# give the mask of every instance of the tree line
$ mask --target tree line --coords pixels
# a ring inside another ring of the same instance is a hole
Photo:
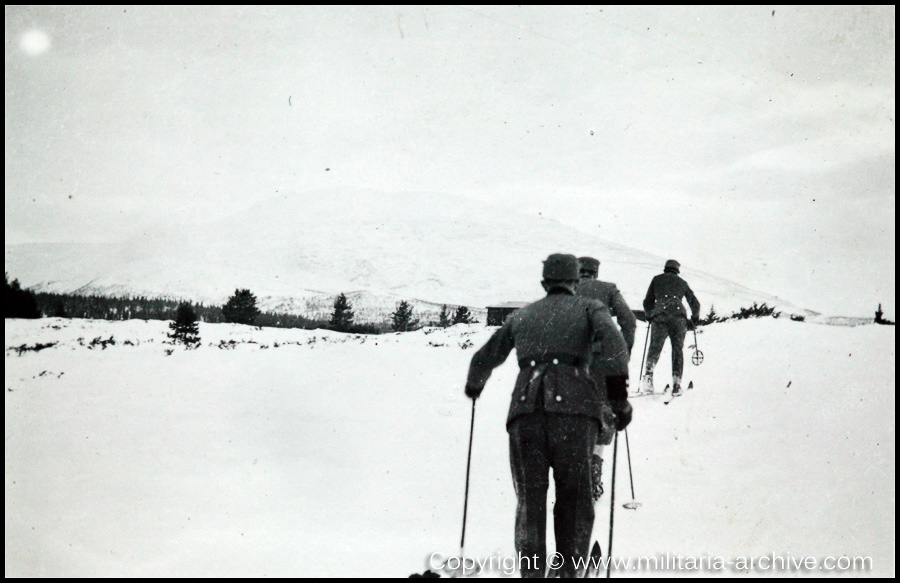
[[[264,327],[315,329],[331,329],[336,331],[369,334],[412,331],[427,326],[447,327],[459,323],[476,323],[468,307],[458,306],[454,311],[444,304],[436,321],[423,322],[414,312],[413,306],[407,301],[400,301],[387,320],[379,323],[356,322],[352,304],[345,294],[340,293],[334,301],[332,314],[328,320],[308,318],[300,315],[263,311],[259,309],[256,296],[248,289],[237,288],[223,306],[195,302],[142,296],[124,297],[111,297],[98,295],[45,292],[35,292],[22,288],[18,280],[10,281],[7,273],[5,279],[5,318],[29,318],[52,317],[118,320],[138,319],[171,321],[179,326],[172,341],[190,344],[184,340],[192,338],[195,333],[193,326],[198,321],[213,323],[234,323]]]
[[[404,332],[416,330],[426,326],[447,327],[457,324],[467,324],[476,323],[469,309],[465,306],[458,306],[451,316],[451,311],[447,305],[443,305],[437,321],[423,323],[414,313],[414,309],[409,302],[402,300],[397,305],[395,311],[391,313],[389,323],[390,331],[399,332]],[[359,325],[354,322],[354,316],[352,304],[345,294],[341,293],[335,300],[328,327],[333,330],[345,332],[359,332],[366,324]]]
[[[269,327],[316,329],[324,326],[325,322],[298,315],[247,309],[247,295],[237,293],[224,305],[208,305],[204,303],[141,296],[127,297],[109,297],[105,296],[42,292],[32,293],[36,310],[31,316],[6,314],[6,317],[52,317],[118,320],[138,319],[151,320],[175,320],[179,306],[186,305],[192,310],[200,321],[212,323],[234,322]],[[255,308],[255,296],[249,302]]]

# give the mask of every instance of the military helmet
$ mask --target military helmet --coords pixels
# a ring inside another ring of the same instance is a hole
[[[666,271],[671,271],[675,273],[679,273],[680,269],[680,263],[673,259],[669,259],[671,260],[666,261],[664,269]]]
[[[579,263],[577,258],[573,255],[556,253],[549,256],[543,263],[543,280],[569,281],[577,281],[579,278]]]

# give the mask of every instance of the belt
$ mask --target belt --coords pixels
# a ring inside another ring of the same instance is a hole
[[[568,354],[546,354],[538,356],[519,359],[519,365],[520,369],[525,369],[549,364],[551,365],[564,364],[577,367],[583,363],[583,359],[579,357]]]

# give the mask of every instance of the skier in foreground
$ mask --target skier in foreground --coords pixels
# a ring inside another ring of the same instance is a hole
[[[653,393],[653,370],[659,359],[666,337],[670,339],[672,353],[673,397],[682,393],[681,382],[683,370],[683,344],[688,325],[686,313],[682,299],[686,298],[692,310],[691,328],[699,322],[700,304],[686,281],[679,276],[680,264],[674,260],[668,260],[665,265],[663,274],[656,275],[652,280],[643,303],[644,310],[650,323],[650,343],[647,360],[646,371],[642,380],[642,390]]]
[[[588,553],[594,518],[592,494],[591,454],[602,434],[611,435],[617,428],[608,426],[606,391],[598,388],[589,372],[593,341],[602,343],[615,364],[612,374],[604,379],[614,410],[618,408],[621,420],[630,419],[631,412],[627,400],[628,350],[624,339],[610,317],[608,308],[598,301],[574,296],[579,274],[577,259],[573,255],[553,254],[544,261],[542,284],[548,296],[516,311],[472,358],[465,388],[466,396],[477,399],[494,369],[503,363],[512,349],[516,348],[520,369],[515,386],[507,419],[512,474],[518,501],[515,528],[515,546],[520,558],[520,572],[523,577],[544,577],[546,572],[546,520],[549,471],[552,467],[556,492],[554,511],[556,547],[565,562],[552,565],[562,577],[577,577]]]

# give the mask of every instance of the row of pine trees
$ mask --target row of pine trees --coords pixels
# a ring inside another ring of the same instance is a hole
[[[171,332],[167,335],[172,344],[182,344],[188,349],[195,348],[200,345],[199,328],[196,314],[187,303],[178,306],[174,320],[169,326]],[[256,306],[256,297],[248,290],[238,289],[222,309],[227,322],[254,325],[260,314]],[[328,328],[337,331],[346,332],[373,333],[371,326],[355,324],[352,305],[343,292],[335,300]],[[405,300],[398,303],[396,310],[391,315],[390,328],[395,332],[406,332],[415,330],[421,327],[419,319],[415,317],[413,307]],[[451,317],[448,307],[443,304],[437,326],[446,327],[461,323],[466,324],[475,323],[467,307],[459,306]]]
[[[415,314],[412,305],[406,301],[400,301],[387,322],[381,324],[356,322],[351,302],[343,292],[336,298],[329,321],[311,319],[296,315],[259,311],[256,296],[248,289],[237,289],[223,306],[210,306],[198,303],[143,297],[129,298],[35,292],[23,289],[18,280],[10,281],[6,273],[4,305],[5,318],[39,318],[43,316],[70,318],[89,318],[115,320],[139,319],[152,320],[172,320],[170,340],[190,347],[199,344],[198,321],[214,323],[235,323],[265,327],[279,327],[312,329],[325,328],[343,332],[374,334],[390,331],[403,332],[415,330],[427,325],[446,327],[461,323],[467,324],[475,322],[468,308],[460,305],[453,312],[444,304],[436,322],[423,323]]]
[[[360,330],[358,325],[354,323],[354,316],[352,304],[343,292],[335,300],[328,328],[338,331],[349,332],[355,332]],[[414,310],[410,303],[404,300],[398,303],[396,309],[390,316],[390,329],[395,332],[404,332],[411,331],[421,328],[424,324],[414,314]],[[466,306],[458,306],[452,314],[447,305],[443,305],[437,321],[427,324],[442,327],[447,327],[457,324],[469,324],[476,322]]]

